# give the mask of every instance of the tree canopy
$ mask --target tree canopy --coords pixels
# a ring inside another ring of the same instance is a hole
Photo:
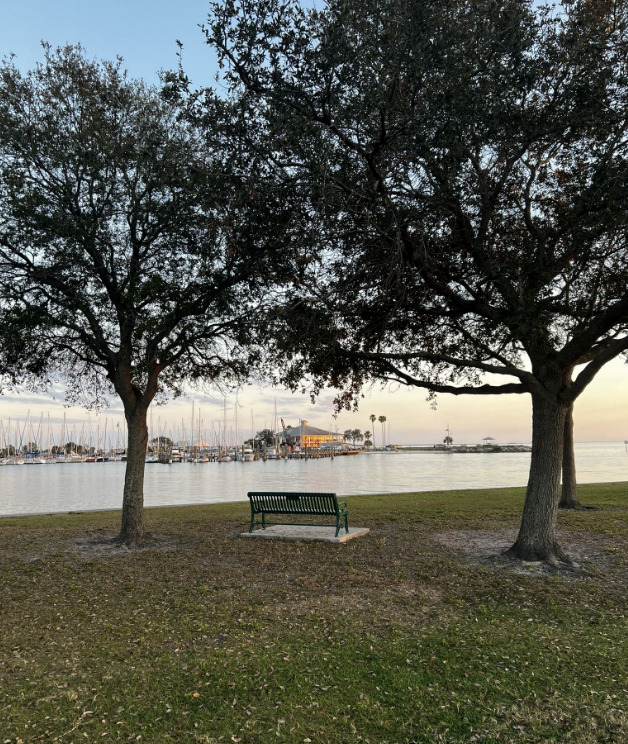
[[[628,350],[627,163],[628,73],[627,4],[622,0],[568,0],[551,9],[516,0],[461,2],[330,0],[322,11],[305,9],[290,0],[240,1],[214,5],[206,35],[219,50],[227,82],[246,99],[258,133],[263,122],[267,159],[285,192],[298,193],[314,229],[290,243],[300,252],[316,233],[316,260],[307,261],[277,317],[276,335],[287,381],[297,387],[305,372],[316,391],[329,384],[341,390],[339,405],[353,405],[367,382],[376,379],[415,386],[435,394],[530,394],[533,406],[532,461],[520,532],[511,553],[519,558],[569,562],[554,532],[565,422],[573,404],[603,365]]]
[[[271,429],[266,428],[257,432],[255,436],[254,441],[258,441],[266,446],[271,446],[275,444],[277,437],[275,432]]]
[[[0,68],[0,317],[2,366],[19,377],[28,374],[67,379],[69,396],[92,405],[114,391],[122,401],[130,435],[120,538],[129,544],[143,539],[143,476],[147,438],[146,411],[155,397],[180,394],[186,382],[231,383],[247,376],[259,353],[253,334],[256,313],[278,277],[283,253],[268,241],[256,242],[254,220],[242,221],[251,202],[270,199],[270,192],[254,186],[246,154],[227,147],[231,117],[228,104],[207,92],[202,124],[187,116],[178,102],[139,81],[129,79],[118,63],[88,61],[79,47],[45,51],[45,62],[23,75],[9,59]]]

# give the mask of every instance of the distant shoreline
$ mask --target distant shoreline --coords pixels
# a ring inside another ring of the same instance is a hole
[[[519,453],[527,453],[531,452],[531,446],[523,444],[497,444],[495,445],[453,445],[449,447],[431,445],[413,445],[409,446],[403,445],[398,446],[394,449],[390,448],[378,449],[364,449],[360,451],[367,454],[402,454],[406,453],[413,454],[419,453],[424,454],[440,453],[449,454],[469,454],[467,453],[480,454]]]

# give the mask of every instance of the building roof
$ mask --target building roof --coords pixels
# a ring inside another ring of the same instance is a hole
[[[287,435],[294,438],[305,436],[335,436],[335,433],[317,428],[307,424],[303,424],[297,427],[290,427],[285,430]]]

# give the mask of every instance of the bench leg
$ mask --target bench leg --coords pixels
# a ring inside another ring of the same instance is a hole
[[[254,526],[254,514],[252,514],[250,524],[249,532],[253,532]]]
[[[344,515],[344,517],[337,516],[336,523],[336,531],[335,536],[338,537],[340,529],[341,529],[341,518],[345,519],[344,520],[344,525],[346,533],[348,534],[348,515]]]

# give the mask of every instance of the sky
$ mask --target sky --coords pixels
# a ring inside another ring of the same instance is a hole
[[[150,428],[153,435],[161,434],[176,439],[197,440],[199,428],[201,438],[213,442],[226,423],[228,443],[232,443],[236,422],[239,442],[249,437],[252,429],[271,428],[283,418],[287,426],[298,425],[300,419],[326,430],[343,432],[354,428],[374,432],[374,444],[441,444],[448,428],[456,444],[478,444],[486,437],[493,437],[497,443],[529,443],[531,439],[531,407],[528,395],[486,396],[439,396],[435,409],[426,400],[426,392],[416,389],[382,389],[377,386],[366,392],[357,412],[345,412],[333,417],[333,392],[325,393],[313,405],[307,395],[253,385],[223,397],[219,392],[201,395],[197,393],[151,408]],[[575,412],[575,441],[628,441],[628,366],[620,361],[607,365],[577,401]],[[114,396],[108,409],[89,413],[79,407],[64,407],[63,387],[58,386],[42,393],[10,393],[0,396],[0,418],[6,430],[9,417],[23,427],[29,414],[35,431],[41,420],[45,431],[49,418],[57,434],[65,415],[66,426],[78,434],[82,426],[90,426],[95,437],[98,429],[103,433],[106,425],[109,433],[123,430],[122,408]],[[378,421],[373,428],[369,419],[371,415],[386,417],[384,431]]]
[[[0,48],[3,56],[10,53],[16,54],[16,64],[23,69],[29,69],[43,59],[41,41],[47,42],[54,47],[80,43],[90,58],[113,60],[121,56],[130,76],[158,83],[158,70],[177,68],[177,39],[183,44],[183,64],[194,84],[212,84],[217,68],[216,59],[207,45],[200,27],[207,19],[209,3],[204,0],[21,0],[17,2],[3,2],[0,12]]]
[[[57,46],[80,43],[89,58],[112,59],[121,56],[130,75],[157,84],[159,70],[177,67],[177,39],[183,44],[182,61],[188,75],[196,85],[212,85],[217,69],[215,58],[198,26],[206,21],[208,4],[205,0],[89,0],[22,0],[3,3],[0,12],[0,54],[16,54],[15,63],[25,71],[43,59],[41,41]],[[248,437],[251,429],[271,428],[276,415],[294,426],[301,418],[323,429],[343,431],[352,428],[374,431],[368,416],[387,416],[384,431],[378,422],[374,427],[375,444],[414,443],[429,444],[442,442],[448,428],[455,442],[474,444],[491,435],[498,442],[529,442],[531,437],[531,408],[528,396],[440,396],[435,410],[426,401],[426,393],[420,390],[374,388],[366,393],[357,413],[343,413],[333,418],[333,394],[324,394],[313,406],[307,396],[252,385],[237,394],[238,430]],[[618,360],[604,369],[575,404],[575,437],[577,441],[623,441],[628,439],[628,366]],[[13,393],[0,396],[0,420],[6,428],[9,417],[25,422],[29,414],[33,422],[50,419],[57,427],[65,416],[67,425],[83,425],[115,431],[122,420],[120,404],[113,398],[110,407],[97,414],[75,407],[64,407],[61,386],[39,394]],[[226,399],[227,430],[235,429],[236,395],[216,395],[193,395],[152,409],[153,431],[180,432],[191,427],[193,409],[196,429],[200,412],[202,429],[208,435],[223,425]]]

